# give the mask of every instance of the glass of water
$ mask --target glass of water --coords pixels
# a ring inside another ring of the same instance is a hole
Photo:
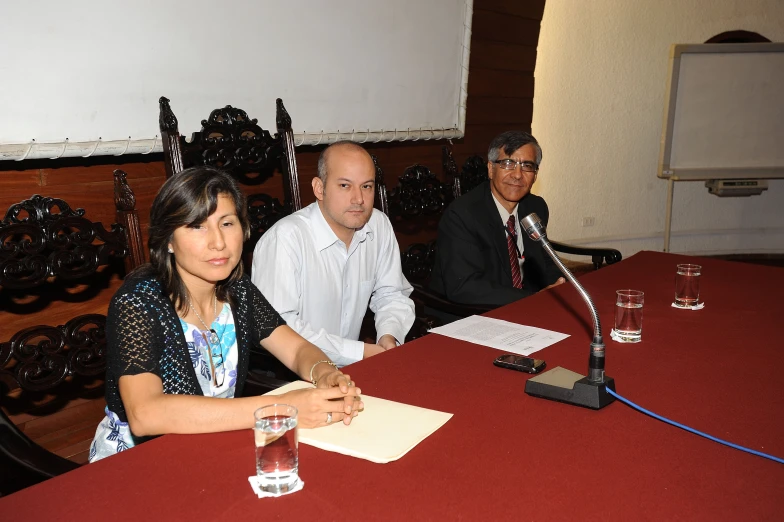
[[[260,487],[262,491],[275,494],[284,493],[293,489],[299,481],[298,468],[297,409],[293,406],[282,404],[274,404],[260,408],[254,412],[255,423],[254,427],[256,458],[256,469]]]
[[[643,314],[644,295],[643,291],[628,289],[616,291],[617,298],[616,303],[614,328],[615,332],[620,339],[625,342],[639,342],[641,337]]]
[[[675,306],[683,308],[691,308],[699,304],[700,284],[701,266],[694,264],[678,264],[677,267],[675,281]]]

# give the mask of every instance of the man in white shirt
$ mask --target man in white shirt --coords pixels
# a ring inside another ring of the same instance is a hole
[[[385,214],[373,208],[375,189],[375,165],[366,150],[351,142],[338,142],[325,149],[319,159],[317,176],[312,182],[316,202],[279,221],[264,234],[255,247],[251,278],[272,305],[295,331],[320,348],[340,367],[400,345],[414,321],[414,303],[409,297],[413,289],[402,274],[399,249],[390,221]],[[376,345],[358,341],[362,321],[369,305],[375,315]]]

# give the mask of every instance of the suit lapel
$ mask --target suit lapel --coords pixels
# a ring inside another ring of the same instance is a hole
[[[541,288],[542,275],[538,269],[541,265],[542,248],[524,232],[521,224],[521,231],[523,243],[523,255],[527,258],[523,264],[523,283],[526,287],[535,291]],[[518,221],[525,217],[533,211],[528,194],[519,202],[517,210]]]
[[[492,243],[500,260],[500,265],[505,276],[511,284],[512,279],[511,268],[509,260],[509,254],[505,234],[503,229],[504,225],[501,220],[498,210],[493,199],[490,187],[490,182],[485,182],[485,193],[483,199],[483,211],[480,215],[484,221],[487,228],[487,232]]]
[[[528,199],[526,195],[518,204],[517,211],[517,215],[520,228],[520,232],[522,235],[524,255],[534,252],[532,247],[533,242],[528,235],[523,229],[522,224],[522,218],[526,217],[530,212],[528,208],[527,199]]]

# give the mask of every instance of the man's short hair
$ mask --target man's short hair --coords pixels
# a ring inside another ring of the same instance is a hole
[[[537,165],[541,165],[542,155],[542,150],[536,139],[529,133],[522,131],[507,131],[500,134],[493,139],[489,146],[488,153],[488,161],[491,162],[498,160],[502,149],[507,156],[511,156],[518,149],[528,144],[534,144],[536,151],[536,161]]]
[[[317,168],[318,176],[323,183],[326,184],[327,178],[327,163],[329,152],[334,148],[343,147],[347,147],[354,150],[360,150],[370,155],[363,147],[349,140],[342,140],[334,143],[325,148],[321,153],[318,160]]]

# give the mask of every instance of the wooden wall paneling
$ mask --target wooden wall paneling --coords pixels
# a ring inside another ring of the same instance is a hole
[[[524,18],[501,13],[483,10],[479,1],[474,7],[474,14],[472,22],[472,44],[474,38],[484,40],[503,42],[534,47],[537,46],[541,20]]]
[[[490,142],[494,137],[503,132],[509,130],[519,130],[530,132],[530,122],[526,123],[520,123],[513,124],[507,123],[483,124],[477,124],[467,125],[467,130],[466,135],[471,137],[464,140],[459,144],[454,147],[455,159],[460,167],[468,156],[477,155],[486,156],[488,146]]]
[[[469,95],[477,94],[470,89],[471,80],[478,69],[496,69],[514,71],[526,71],[533,74],[536,61],[536,47],[505,42],[478,40],[472,40],[471,59],[469,79]]]
[[[118,168],[126,171],[129,184],[132,180],[155,178],[161,179],[165,178],[165,171],[162,162],[152,162],[148,163],[127,163],[109,164],[91,167],[91,166],[51,167],[40,169],[42,185],[55,187],[65,185],[109,182],[113,183],[113,171]]]
[[[473,97],[469,96],[467,103],[468,110],[471,111],[471,124],[508,124],[511,129],[523,122],[528,122],[529,126],[532,116],[532,98],[527,98]]]
[[[484,10],[531,19],[537,21],[541,21],[543,14],[545,4],[545,0],[475,0],[474,5],[475,9],[480,8]]]
[[[506,98],[526,98],[533,99],[534,91],[534,79],[531,73],[527,71],[516,71],[492,69],[476,69],[470,77],[468,87],[471,99],[482,97],[487,98],[501,97]]]
[[[10,206],[29,198],[33,195],[41,192],[40,170],[36,169],[21,171],[0,171],[0,219],[4,218],[6,212]]]
[[[110,226],[116,219],[114,204],[114,188],[113,181],[108,180],[104,182],[82,183],[63,183],[53,186],[42,186],[39,192],[42,196],[59,198],[65,201],[72,209],[81,208],[85,209],[85,217],[91,221],[101,222],[108,231]]]

